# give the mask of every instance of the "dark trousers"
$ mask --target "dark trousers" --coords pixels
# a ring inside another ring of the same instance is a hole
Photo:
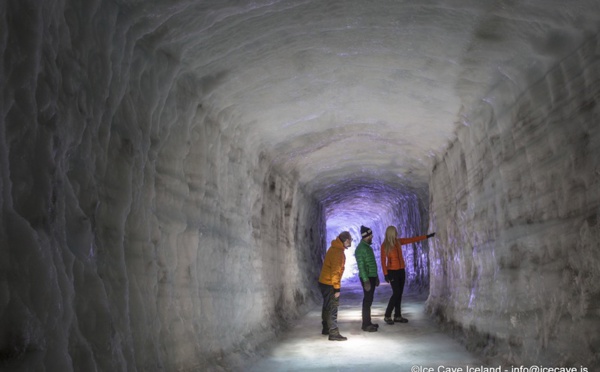
[[[323,328],[331,331],[338,328],[337,321],[338,310],[339,302],[339,297],[336,299],[335,294],[334,287],[329,285],[323,284],[319,282],[319,288],[322,294],[323,298],[322,316],[322,320]]]
[[[364,284],[361,279],[361,283],[363,288],[363,294],[364,294],[362,306],[362,326],[363,328],[371,324],[371,306],[373,302],[374,295],[376,284],[377,278],[369,278],[370,283],[371,287],[369,291],[365,291]]]
[[[393,293],[388,303],[385,314],[385,317],[391,317],[392,311],[394,309],[394,318],[401,317],[401,300],[405,283],[406,274],[405,273],[405,269],[401,269],[399,270],[388,270],[388,274]]]

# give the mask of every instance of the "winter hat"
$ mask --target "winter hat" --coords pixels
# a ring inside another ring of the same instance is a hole
[[[372,235],[372,230],[370,228],[363,226],[362,225],[360,229],[361,233],[361,235],[364,239],[365,238],[369,236]]]
[[[341,241],[344,242],[349,239],[352,240],[352,238],[349,232],[348,231],[344,231],[340,233],[339,236],[338,236]]]

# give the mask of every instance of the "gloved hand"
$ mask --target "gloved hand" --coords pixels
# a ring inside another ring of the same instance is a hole
[[[376,286],[377,288],[380,284],[380,280],[378,276],[376,279]]]
[[[389,274],[388,274],[384,276],[386,282],[390,283],[390,279]]]
[[[371,288],[370,280],[366,279],[368,280],[363,282],[364,289],[367,293],[368,292],[372,289]]]
[[[433,233],[431,233],[427,235],[427,238],[430,238],[435,236],[435,232]]]

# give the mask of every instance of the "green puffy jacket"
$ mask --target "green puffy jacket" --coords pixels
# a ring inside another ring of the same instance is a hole
[[[374,253],[372,247],[362,239],[355,251],[355,256],[357,264],[359,271],[359,276],[362,282],[367,281],[369,277],[378,277],[376,261]]]

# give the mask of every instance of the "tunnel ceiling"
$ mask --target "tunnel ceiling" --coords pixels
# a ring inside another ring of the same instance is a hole
[[[468,125],[468,112],[476,105],[489,99],[488,94],[501,81],[509,80],[518,85],[523,76],[542,75],[559,60],[571,53],[596,29],[600,2],[552,0],[518,1],[420,1],[376,0],[325,1],[321,0],[267,1],[179,1],[170,0],[161,2],[124,1],[120,3],[129,14],[156,26],[146,30],[141,45],[149,50],[180,60],[186,71],[179,79],[192,77],[199,82],[203,106],[217,119],[225,132],[242,133],[248,144],[272,155],[276,166],[298,176],[300,183],[320,200],[331,203],[344,194],[343,190],[360,192],[365,184],[378,186],[426,194],[433,159],[443,152],[455,135],[457,126]]]

